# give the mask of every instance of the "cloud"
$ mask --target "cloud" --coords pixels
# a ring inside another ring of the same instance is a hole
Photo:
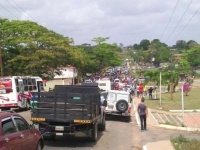
[[[195,14],[199,7],[198,0],[193,0],[190,5],[190,1],[186,0],[179,1],[179,2],[170,21],[169,19],[176,5],[177,1],[151,0],[152,1],[142,0],[99,0],[41,0],[43,1],[35,0],[30,1],[26,0],[8,0],[6,1],[0,1],[0,13],[2,18],[25,20],[28,19],[46,27],[51,30],[74,39],[75,44],[92,43],[91,40],[95,37],[110,37],[109,42],[114,43],[121,43],[128,46],[137,43],[144,39],[154,40],[155,39],[159,39],[169,45],[175,44],[177,40],[193,40],[200,42],[198,36],[200,33],[198,29],[199,24],[200,12]],[[184,13],[189,5],[190,6],[184,15]],[[178,28],[173,32],[172,32],[176,26]],[[178,23],[178,22],[182,16],[182,20]],[[170,40],[166,40],[169,38],[170,36]]]

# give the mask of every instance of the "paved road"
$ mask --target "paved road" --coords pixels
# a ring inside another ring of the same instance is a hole
[[[121,121],[117,118],[109,120],[106,121],[106,131],[102,132],[103,133],[99,132],[99,139],[97,143],[89,142],[84,138],[77,138],[69,137],[69,136],[64,138],[62,137],[57,137],[55,141],[45,141],[45,146],[44,150],[67,150],[65,149],[72,150],[142,150],[142,146],[150,142],[162,141],[163,140],[168,140],[173,137],[176,137],[181,134],[188,138],[191,138],[200,139],[200,135],[196,132],[192,132],[176,130],[173,130],[162,128],[157,127],[149,125],[148,127],[148,131],[142,132],[140,131],[135,119],[134,112],[132,115],[132,121],[128,123],[128,122]],[[22,112],[18,112],[28,120],[30,120],[30,111],[26,111]],[[148,123],[148,118],[147,121]]]
[[[44,150],[67,150],[65,149],[72,150],[122,150],[132,150],[135,146],[133,139],[134,131],[132,130],[136,130],[139,134],[139,132],[137,129],[136,123],[122,121],[120,118],[112,118],[106,121],[106,131],[102,132],[99,132],[99,138],[97,143],[91,142],[89,141],[85,138],[75,138],[71,136],[59,137],[57,137],[54,141],[46,140],[45,142],[45,146]],[[22,112],[18,112],[28,120],[30,120],[30,111],[26,111]],[[138,150],[138,147],[143,147],[139,144],[137,148]],[[135,139],[137,139],[137,136],[135,136]]]

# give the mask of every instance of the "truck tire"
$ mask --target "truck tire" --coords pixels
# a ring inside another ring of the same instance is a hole
[[[101,124],[99,126],[99,131],[105,131],[106,123],[105,118],[105,114],[104,114]]]
[[[116,109],[121,113],[123,113],[128,110],[128,102],[124,100],[119,100],[116,104]]]
[[[96,142],[98,137],[98,123],[96,121],[93,125],[92,134],[91,140],[92,142]]]

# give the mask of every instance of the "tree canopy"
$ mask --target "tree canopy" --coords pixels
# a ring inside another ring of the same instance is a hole
[[[62,67],[66,67],[67,65],[71,65],[77,68],[81,76],[89,72],[94,72],[105,67],[110,66],[118,65],[122,62],[119,53],[119,48],[115,45],[104,43],[108,38],[99,37],[92,40],[95,41],[99,44],[95,46],[86,45],[78,46],[73,46],[73,39],[59,34],[44,27],[34,22],[28,21],[11,20],[4,19],[0,19],[0,32],[1,30],[0,38],[2,53],[3,71],[3,75],[36,75],[48,77],[53,78],[55,71],[56,70]]]

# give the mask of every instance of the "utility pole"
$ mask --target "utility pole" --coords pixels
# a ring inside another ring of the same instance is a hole
[[[3,72],[2,63],[2,43],[1,42],[2,36],[0,34],[0,69],[1,73],[0,76],[3,76]]]

